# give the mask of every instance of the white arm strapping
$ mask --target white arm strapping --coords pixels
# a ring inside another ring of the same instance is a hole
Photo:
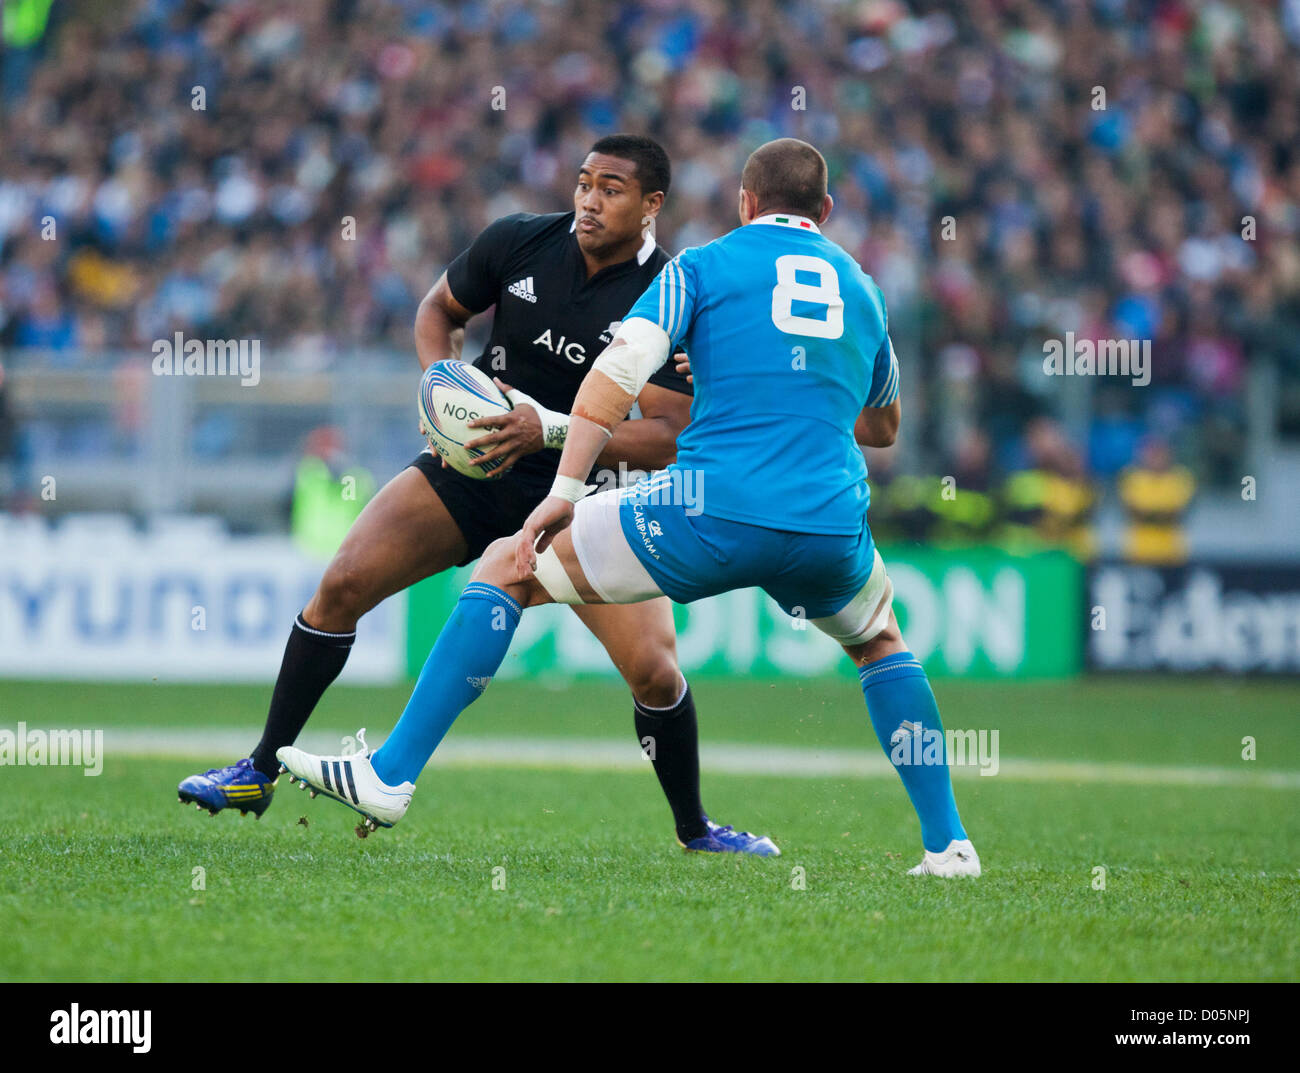
[[[576,504],[580,500],[596,489],[596,485],[587,486],[584,480],[556,474],[550,494]]]
[[[599,370],[630,396],[637,398],[649,379],[668,359],[671,341],[669,335],[655,323],[643,318],[637,317],[623,321],[613,342],[603,350],[590,367]],[[621,340],[624,345],[615,345]]]
[[[569,414],[550,410],[519,389],[512,388],[504,394],[514,407],[525,404],[533,407],[537,413],[543,428],[543,440],[545,448],[562,449],[567,436],[570,418]]]

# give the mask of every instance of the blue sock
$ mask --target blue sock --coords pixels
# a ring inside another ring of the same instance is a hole
[[[382,746],[370,758],[377,776],[389,785],[415,781],[460,712],[480,696],[503,662],[521,615],[520,605],[500,588],[472,581],[463,591],[429,655],[402,716]]]
[[[892,655],[863,667],[859,674],[870,717],[879,742],[897,770],[919,818],[924,848],[934,852],[943,851],[952,840],[963,840],[967,837],[957,813],[946,756],[943,729],[937,705],[923,668],[911,651]]]

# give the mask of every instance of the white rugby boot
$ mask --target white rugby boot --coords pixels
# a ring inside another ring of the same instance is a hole
[[[373,752],[365,747],[364,728],[356,734],[363,751],[350,756],[323,756],[311,754],[292,746],[278,748],[276,755],[291,783],[298,782],[302,790],[310,790],[311,798],[323,794],[351,808],[362,815],[364,822],[355,829],[358,836],[364,838],[378,827],[390,828],[403,817],[409,806],[415,786],[409,781],[393,787],[384,783],[375,772],[369,760]]]
[[[932,875],[944,878],[963,877],[977,877],[981,875],[981,866],[979,858],[970,840],[952,840],[944,851],[934,852],[926,850],[922,861],[908,871],[908,875]]]

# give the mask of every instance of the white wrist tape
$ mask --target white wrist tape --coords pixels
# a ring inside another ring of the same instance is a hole
[[[638,396],[650,378],[668,359],[671,341],[669,335],[655,323],[644,318],[637,317],[623,321],[615,337],[615,341],[605,348],[590,367],[599,370],[630,396]]]
[[[588,493],[594,490],[596,486],[589,486],[581,479],[556,474],[550,494],[576,504],[580,500],[586,497]]]
[[[570,415],[550,410],[522,391],[513,388],[506,393],[506,397],[514,407],[525,404],[533,407],[539,416],[543,429],[543,440],[545,448],[562,449],[566,440],[569,426]]]

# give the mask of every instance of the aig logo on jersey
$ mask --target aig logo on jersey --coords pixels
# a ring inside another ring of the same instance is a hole
[[[513,295],[534,304],[538,301],[534,288],[534,277],[531,275],[508,286],[507,291]]]
[[[585,361],[586,353],[584,345],[578,342],[567,342],[567,335],[560,335],[553,340],[551,330],[547,329],[542,335],[532,341],[534,345],[541,345],[554,354],[564,357],[574,364],[581,364]]]

